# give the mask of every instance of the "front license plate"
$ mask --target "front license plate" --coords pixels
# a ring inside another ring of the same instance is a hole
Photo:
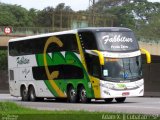
[[[124,92],[123,91],[122,96],[129,96],[130,93],[128,92]]]

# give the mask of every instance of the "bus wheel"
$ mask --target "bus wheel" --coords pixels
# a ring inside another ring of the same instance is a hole
[[[29,99],[28,92],[25,86],[22,86],[21,91],[22,102],[23,101],[28,101]]]
[[[67,94],[68,102],[73,103],[77,102],[77,94],[74,88],[72,87],[74,86],[70,86],[67,91]]]
[[[91,99],[87,98],[87,94],[86,90],[82,85],[79,90],[79,101],[82,103],[86,103],[91,101]]]
[[[113,98],[106,98],[105,101],[107,103],[109,103],[113,101]]]
[[[33,86],[32,86],[30,87],[29,88],[29,100],[33,102],[37,100],[36,93],[35,95],[35,90]]]
[[[119,103],[123,103],[126,99],[126,97],[122,97],[120,98],[115,98],[115,100]]]

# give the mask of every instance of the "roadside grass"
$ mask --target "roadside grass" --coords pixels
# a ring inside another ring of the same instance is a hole
[[[56,111],[44,110],[40,110],[28,108],[22,106],[12,102],[0,102],[0,120],[160,120],[160,116],[156,115],[152,115],[136,114],[119,113],[103,112],[98,112],[80,111]]]

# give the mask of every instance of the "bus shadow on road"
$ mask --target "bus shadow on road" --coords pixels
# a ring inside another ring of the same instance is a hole
[[[116,100],[111,101],[113,102],[105,102],[105,100],[94,100],[94,98],[91,102],[85,103],[78,102],[76,103],[71,103],[66,100],[68,99],[57,99],[53,98],[47,99],[46,98],[43,100],[33,101],[36,103],[56,103],[63,104],[61,103],[67,104],[65,103],[70,104],[90,104],[91,105],[96,104],[94,105],[98,104],[96,105],[101,104],[109,104],[107,105],[112,104],[128,104],[139,103],[137,102],[131,101],[127,101],[127,100],[124,102],[120,103],[116,102]],[[34,103],[31,101],[22,101],[21,98],[18,99],[14,101],[23,102],[31,102]]]
[[[91,102],[85,103],[78,102],[76,103],[70,103],[66,100],[62,100],[52,99],[46,99],[42,101],[35,101],[36,103],[40,103],[38,102],[43,103],[57,103],[61,104],[62,103],[67,104],[65,103],[70,104],[90,104],[91,105],[96,104],[94,105],[98,104],[96,105],[101,104],[129,104],[138,103],[136,102],[132,101],[134,102],[128,101],[120,103],[119,103],[115,101],[110,102],[106,102],[103,100],[92,100]]]

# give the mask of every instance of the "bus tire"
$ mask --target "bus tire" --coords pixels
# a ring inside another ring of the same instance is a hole
[[[33,102],[36,101],[37,101],[37,99],[34,87],[32,86],[30,87],[29,88],[29,100]]]
[[[108,98],[104,99],[106,103],[111,103],[113,100],[113,98]]]
[[[28,101],[29,99],[28,92],[25,86],[22,86],[21,89],[21,93],[22,101]]]
[[[76,103],[77,101],[77,95],[76,91],[73,86],[69,86],[67,90],[67,96],[68,102],[72,103]]]
[[[116,98],[114,99],[118,102],[116,103],[123,103],[126,99],[126,97],[122,97],[120,98]]]
[[[79,101],[82,103],[87,103],[91,101],[91,99],[87,98],[87,94],[86,89],[82,86],[81,86],[78,93],[79,95]]]

